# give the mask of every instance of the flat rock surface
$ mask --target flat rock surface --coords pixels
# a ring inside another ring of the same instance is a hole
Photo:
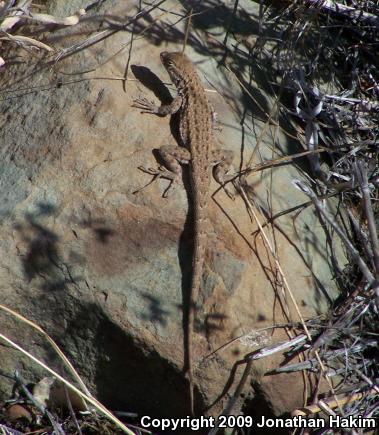
[[[158,166],[153,150],[165,144],[174,144],[175,121],[141,113],[131,106],[134,98],[146,97],[156,102],[176,93],[158,57],[161,50],[181,51],[184,28],[176,15],[156,10],[149,17],[49,67],[40,69],[34,64],[8,66],[1,77],[0,123],[1,127],[0,202],[0,283],[3,303],[39,324],[55,339],[94,392],[115,408],[161,415],[185,415],[188,411],[186,382],[183,377],[183,299],[191,277],[192,221],[188,209],[187,178],[166,198],[161,197],[168,183],[161,179],[135,194],[151,177],[137,168],[142,165],[152,168]],[[299,320],[275,262],[241,195],[233,201],[214,181],[211,188],[214,193],[209,209],[209,242],[199,298],[194,348],[198,405],[213,413],[221,412],[242,374],[244,367],[236,362],[259,347],[288,339],[282,328],[260,332],[264,327]],[[282,213],[307,200],[293,185],[291,180],[304,177],[298,167],[287,165],[248,175],[246,193],[261,225],[271,216],[281,215],[264,228],[304,319],[322,314],[337,294],[325,231],[311,206],[298,213]],[[209,12],[193,22],[193,32],[185,51],[195,63],[217,113],[222,131],[215,131],[215,147],[235,151],[234,170],[282,155],[293,151],[295,145],[281,129],[265,122],[261,111],[241,86],[241,80],[248,84],[257,101],[269,113],[274,101],[259,81],[249,80],[249,70],[241,68],[240,78],[218,64],[222,52],[215,41],[222,24]],[[253,400],[255,391],[277,415],[301,405],[303,390],[301,375],[262,376],[284,360],[279,354],[253,364],[250,383],[244,390]],[[61,371],[61,365],[41,336],[36,336],[27,326],[1,314],[0,327],[25,348]],[[24,377],[38,379],[44,373],[14,351],[2,348],[2,370],[21,370]],[[91,14],[107,14],[119,17],[135,16],[138,2],[106,1]],[[64,48],[86,37],[72,27],[54,32],[46,42]],[[87,2],[48,2],[49,12],[61,17],[72,14]],[[198,39],[206,28],[213,36],[206,47]],[[166,2],[164,9],[183,12],[179,2]],[[10,394],[10,384],[2,380],[0,390],[5,398]],[[242,2],[246,6],[258,11],[256,2]],[[344,259],[337,241],[335,251],[343,263]],[[121,80],[127,70],[127,82]]]

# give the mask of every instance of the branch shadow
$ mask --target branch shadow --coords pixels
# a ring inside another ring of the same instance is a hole
[[[78,286],[83,277],[71,274],[70,266],[62,258],[59,246],[59,237],[43,223],[43,218],[53,215],[56,210],[54,205],[41,202],[37,204],[37,211],[33,213],[27,213],[23,222],[16,223],[14,227],[21,239],[27,245],[27,251],[21,260],[26,281],[30,282],[35,278],[43,278],[43,283],[40,288],[46,292],[53,292],[57,291],[62,292],[67,289],[68,285]],[[82,258],[78,255],[74,255],[76,262],[80,263]]]

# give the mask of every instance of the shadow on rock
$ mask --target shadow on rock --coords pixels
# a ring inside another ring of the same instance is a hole
[[[138,411],[139,416],[146,415],[154,417],[184,417],[188,414],[189,406],[187,385],[179,369],[165,360],[152,348],[145,345],[139,340],[127,334],[116,324],[109,319],[100,307],[94,304],[89,304],[82,307],[70,324],[66,334],[66,340],[72,342],[71,347],[78,350],[78,354],[74,356],[75,366],[79,366],[81,373],[88,373],[88,377],[94,378],[97,389],[98,398],[114,410],[133,412]],[[196,398],[201,402],[201,396]]]
[[[22,258],[22,264],[25,277],[29,282],[36,278],[43,278],[42,289],[48,291],[61,291],[65,289],[67,284],[72,284],[77,285],[81,278],[72,276],[69,265],[63,259],[59,252],[59,237],[44,224],[42,222],[44,218],[53,215],[55,211],[55,207],[47,203],[39,203],[37,211],[33,213],[26,213],[24,222],[15,224],[15,228],[21,237],[21,239],[26,245],[26,253]],[[76,256],[76,261],[80,261],[80,257]]]

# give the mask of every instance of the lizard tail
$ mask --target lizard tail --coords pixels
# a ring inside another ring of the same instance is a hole
[[[195,416],[194,409],[194,391],[193,368],[193,342],[194,326],[196,310],[196,305],[201,284],[202,278],[206,244],[206,221],[207,217],[206,210],[206,203],[205,198],[195,198],[194,217],[194,245],[192,267],[192,279],[190,291],[188,311],[187,354],[187,374],[190,390],[190,396],[191,414]]]

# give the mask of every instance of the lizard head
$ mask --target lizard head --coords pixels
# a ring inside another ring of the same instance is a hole
[[[184,53],[178,52],[162,52],[160,55],[161,61],[164,66],[168,72],[175,85],[177,85],[180,80],[182,80],[194,69],[192,63]]]

